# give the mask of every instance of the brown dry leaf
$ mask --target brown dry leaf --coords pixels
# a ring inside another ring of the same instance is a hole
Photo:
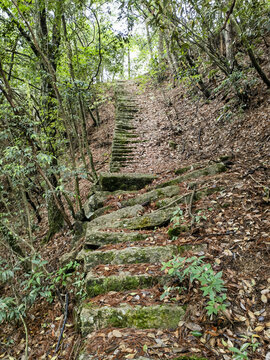
[[[262,325],[258,326],[253,330],[256,332],[262,332],[264,330],[264,326]]]
[[[267,296],[263,294],[262,296],[261,294],[261,301],[266,304],[268,301],[268,300]]]
[[[252,321],[256,321],[256,317],[255,317],[254,313],[249,310],[248,313],[249,316]]]
[[[247,320],[248,319],[244,316],[236,314],[235,316],[234,314],[234,320],[241,322],[243,322]]]
[[[196,331],[201,331],[202,329],[202,327],[195,323],[190,322],[186,322],[185,325],[189,330]]]
[[[134,354],[130,354],[126,356],[125,355],[125,359],[134,359],[135,358],[135,354],[133,353]]]

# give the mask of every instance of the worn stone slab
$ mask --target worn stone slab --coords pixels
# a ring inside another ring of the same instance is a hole
[[[170,186],[159,189],[155,189],[153,190],[137,196],[133,198],[121,202],[122,206],[129,206],[137,204],[142,204],[149,203],[153,201],[155,201],[161,198],[167,198],[172,197],[179,194],[180,190],[177,184],[176,185]]]
[[[89,305],[90,306],[84,306],[80,313],[80,327],[83,337],[96,330],[107,327],[115,327],[122,328],[126,327],[130,328],[149,329],[153,328],[168,329],[176,329],[180,320],[182,319],[185,313],[185,307],[174,305],[157,305],[145,307],[137,305],[133,307],[128,305],[125,305],[117,307],[111,307],[105,306],[101,307],[97,307]]]
[[[206,166],[200,163],[196,163],[194,164],[193,164],[183,167],[176,169],[175,172],[176,175],[181,175],[189,171],[192,171],[203,167]]]
[[[110,213],[105,215],[100,216],[93,220],[88,223],[87,229],[90,228],[96,227],[94,228],[100,227],[104,227],[102,228],[110,227],[112,223],[116,222],[117,220],[122,219],[129,217],[134,217],[138,216],[140,212],[144,211],[144,210],[143,206],[139,205],[133,205],[135,206],[126,207]]]
[[[138,247],[131,247],[120,250],[114,251],[116,250],[98,251],[82,250],[78,255],[80,259],[84,257],[85,266],[86,270],[90,270],[91,268],[96,266],[100,264],[109,264],[116,265],[125,264],[148,263],[160,263],[167,260],[171,258],[179,252],[182,248],[175,245],[168,245],[164,246],[160,246]]]
[[[181,196],[174,196],[171,198],[165,198],[157,201],[156,204],[157,207],[160,208],[167,206],[174,206],[185,203],[189,203],[191,199],[192,193],[192,191]],[[197,201],[216,192],[221,191],[221,187],[211,187],[209,188],[205,188],[195,192],[193,197],[193,201]]]
[[[127,174],[113,173],[100,173],[100,183],[102,190],[106,191],[125,190],[138,190],[144,187],[152,182],[156,177],[152,175],[148,174],[131,173]]]
[[[124,242],[133,242],[142,240],[148,237],[148,235],[146,234],[141,234],[137,232],[128,233],[122,232],[109,232],[101,231],[95,230],[97,231],[92,231],[90,227],[89,227],[86,232],[85,247],[89,246],[90,245],[102,246],[108,244],[112,244]]]
[[[89,272],[86,277],[86,290],[89,297],[92,297],[112,291],[120,291],[151,287],[158,283],[165,284],[165,276],[144,274],[136,275],[131,275],[127,272],[123,272],[118,275],[108,276],[96,276],[91,272]]]
[[[134,218],[117,221],[111,225],[111,227],[116,228],[121,228],[133,230],[146,229],[153,229],[153,228],[162,226],[168,224],[173,215],[174,211],[178,209],[178,207],[170,207],[170,208],[162,210],[162,209],[154,211],[151,213],[145,214],[145,215]]]
[[[189,172],[174,179],[166,182],[157,186],[157,188],[161,188],[172,185],[178,184],[192,179],[196,179],[205,176],[214,175],[220,173],[225,172],[227,168],[226,167],[223,163],[216,163],[204,168],[195,170],[191,172]]]

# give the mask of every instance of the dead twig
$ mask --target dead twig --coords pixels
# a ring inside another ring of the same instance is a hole
[[[56,348],[54,352],[55,355],[59,349],[61,340],[63,336],[64,331],[67,320],[68,312],[68,302],[69,304],[68,297],[68,293],[66,293],[65,298],[65,312],[63,324],[61,330],[57,344]]]
[[[191,219],[191,227],[193,226],[195,217],[194,216],[192,213],[192,205],[194,197],[196,190],[196,186],[195,184],[193,191],[192,191],[189,203],[188,210],[189,215]]]

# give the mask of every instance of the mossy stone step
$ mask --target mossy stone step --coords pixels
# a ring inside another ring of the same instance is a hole
[[[104,191],[127,190],[138,190],[143,188],[147,185],[151,183],[156,177],[156,176],[148,174],[130,173],[126,174],[114,173],[101,173],[99,178],[99,182],[101,187]]]
[[[132,290],[152,287],[158,283],[164,286],[165,282],[166,276],[154,275],[143,274],[137,275],[131,275],[125,272],[118,275],[108,276],[102,276],[98,277],[89,272],[86,277],[86,289],[88,297],[94,297],[99,295],[104,294],[110,291],[117,291]]]
[[[189,203],[191,199],[192,195],[192,191],[188,193],[181,196],[177,196],[177,195],[170,198],[166,198],[159,200],[156,202],[156,206],[159,208],[170,206],[171,203],[173,207],[174,206],[185,203]],[[218,187],[212,187],[208,188],[204,188],[200,190],[195,192],[193,196],[193,201],[197,201],[216,192],[218,192],[222,190],[222,188]]]
[[[121,220],[117,221],[110,226],[113,228],[120,228],[132,230],[149,229],[154,229],[152,228],[163,226],[169,223],[171,218],[172,218],[173,214],[178,208],[179,207],[169,207],[171,208],[157,210],[152,212],[135,218],[135,217],[128,219]]]
[[[132,151],[136,150],[136,147],[132,146],[121,145],[114,143],[113,142],[112,149],[115,150],[120,150],[118,151],[125,150]]]
[[[179,322],[183,317],[185,313],[185,306],[169,305],[155,305],[146,307],[137,305],[135,306],[124,305],[117,307],[107,307],[109,306],[97,307],[90,304],[84,306],[81,311],[79,316],[80,328],[82,335],[85,336],[93,331],[107,327],[127,328],[152,329],[150,328],[173,329],[177,329]]]
[[[126,163],[128,160],[130,164],[133,160],[133,158],[132,157],[128,157],[122,156],[120,157],[112,157],[112,161],[115,162],[119,162],[121,164]]]
[[[129,217],[134,217],[144,210],[143,206],[139,205],[135,205],[135,206],[126,207],[110,213],[105,215],[103,215],[89,222],[88,227],[105,227],[110,227],[111,223],[113,223],[118,220],[121,219]]]
[[[132,130],[136,130],[136,127],[125,124],[117,124],[115,128],[115,130],[125,130],[127,131]]]
[[[226,171],[226,166],[222,163],[217,163],[208,166],[201,169],[195,170],[186,174],[169,181],[164,183],[157,186],[157,188],[161,188],[164,187],[181,183],[188,180],[195,179],[202,177],[211,175],[215,175]]]
[[[181,175],[189,171],[191,171],[204,167],[201,163],[197,163],[183,167],[180,168],[175,170],[175,174],[177,175]]]
[[[117,136],[122,137],[133,138],[138,137],[138,134],[125,131],[119,130],[120,131],[116,131],[115,134],[115,138],[119,137]]]
[[[114,149],[113,147],[112,153],[113,157],[114,155],[116,156],[126,154],[124,155],[128,155],[134,152],[132,151],[134,150],[126,148],[124,149],[118,150],[120,149]]]
[[[155,201],[161,198],[167,198],[172,197],[176,195],[179,195],[180,190],[178,185],[172,185],[174,186],[170,186],[159,189],[155,189],[151,191],[139,195],[135,197],[121,202],[122,206],[131,206],[137,204],[144,204],[153,201]]]
[[[97,231],[99,230],[93,231],[89,226],[86,231],[85,242],[85,248],[93,246],[102,246],[108,244],[113,244],[125,242],[133,242],[143,240],[149,236],[147,234],[143,234],[136,232],[127,233],[123,232],[115,232]]]
[[[116,265],[127,264],[150,263],[160,263],[169,259],[181,251],[181,246],[171,245],[164,246],[160,246],[138,247],[131,247],[115,251],[116,250],[98,251],[82,250],[79,254],[77,258],[84,259],[85,268],[87,271],[96,266],[102,264],[109,264]]]

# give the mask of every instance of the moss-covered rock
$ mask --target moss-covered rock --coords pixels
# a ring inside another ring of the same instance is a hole
[[[146,234],[141,234],[137,232],[128,233],[122,232],[113,232],[97,231],[99,230],[93,231],[89,228],[88,228],[86,232],[85,247],[93,245],[100,246],[108,244],[112,244],[124,242],[129,242],[139,241],[144,239],[148,237],[148,235]]]
[[[192,179],[196,179],[205,176],[214,175],[223,172],[225,172],[227,168],[226,167],[223,163],[216,163],[204,168],[195,170],[193,171],[178,177],[174,179],[164,183],[157,186],[157,188],[161,188],[164,187],[181,183]]]
[[[172,228],[169,228],[168,231],[169,238],[171,239],[175,237],[178,237],[181,233],[186,232],[189,230],[188,226],[186,225],[182,225],[180,226],[176,226]]]
[[[100,264],[113,264],[117,265],[121,264],[144,263],[160,263],[169,259],[179,252],[178,246],[172,245],[168,245],[166,246],[160,246],[138,247],[132,247],[117,251],[113,250],[103,251],[90,251],[82,250],[79,254],[79,256],[84,258],[86,271],[91,269],[91,268]]]
[[[92,194],[86,202],[84,206],[84,210],[86,218],[89,219],[94,212],[95,211],[100,208],[103,207],[104,203],[109,195],[110,195],[110,193],[105,191],[96,191],[96,192]]]
[[[162,282],[162,277],[158,276],[145,274],[137,275],[131,275],[125,272],[122,273],[117,276],[116,275],[107,277],[103,276],[97,277],[91,272],[87,274],[86,281],[86,288],[88,296],[92,297],[112,291],[119,291],[136,289],[141,288],[146,288]]]
[[[124,190],[138,190],[144,187],[152,182],[156,177],[152,175],[146,174],[139,174],[134,173],[130,174],[110,173],[101,173],[99,179],[102,190],[107,191]]]
[[[88,228],[96,227],[94,228],[101,227],[105,228],[107,227],[111,227],[112,223],[116,222],[118,220],[130,217],[134,217],[144,210],[143,206],[139,205],[135,205],[135,206],[126,207],[102,216],[98,217],[90,222],[88,225]]]
[[[155,201],[162,198],[168,198],[176,195],[179,194],[179,187],[176,185],[172,186],[170,186],[160,189],[155,189],[153,190],[137,196],[135,197],[122,202],[120,203],[124,206],[129,206],[137,204],[143,204],[148,203],[152,201]]]
[[[125,328],[123,327],[146,329],[156,328],[167,329],[176,329],[180,320],[182,319],[185,313],[184,307],[173,305],[157,305],[145,307],[141,306],[133,306],[126,305],[115,308],[105,306],[100,308],[93,306],[84,306],[81,311],[80,316],[80,321],[81,331],[84,336],[98,329],[111,326],[112,327]]]

